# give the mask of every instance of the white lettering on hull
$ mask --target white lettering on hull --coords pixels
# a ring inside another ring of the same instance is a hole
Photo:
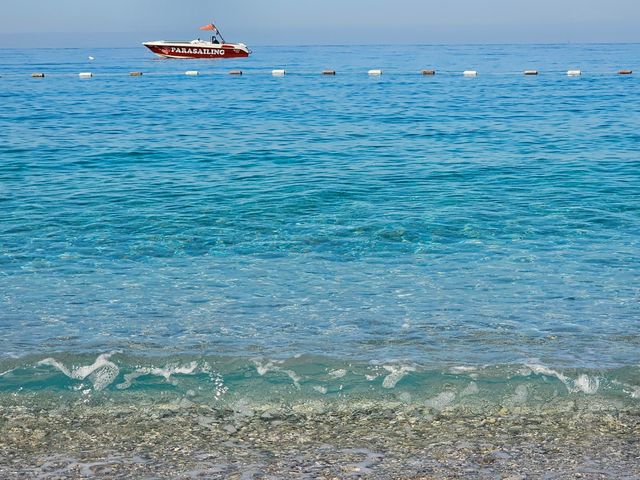
[[[225,49],[193,48],[171,47],[171,53],[184,54],[201,55],[205,55],[224,56],[225,54]]]

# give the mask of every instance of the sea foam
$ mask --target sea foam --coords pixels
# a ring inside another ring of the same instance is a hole
[[[581,392],[588,395],[593,395],[598,392],[600,385],[600,379],[596,377],[589,377],[588,375],[584,374],[579,375],[575,380],[557,371],[541,365],[535,364],[527,364],[526,366],[532,373],[545,376],[554,377],[560,380],[566,387],[569,393],[577,393]]]
[[[93,385],[94,389],[97,391],[103,390],[112,383],[113,383],[119,374],[120,370],[118,366],[109,359],[115,354],[113,353],[99,355],[94,363],[90,365],[73,368],[67,368],[64,364],[53,358],[48,358],[38,362],[36,366],[49,366],[58,370],[68,377],[75,380],[82,380],[89,379]]]
[[[399,366],[401,367],[386,365],[383,368],[389,372],[390,372],[384,379],[382,384],[383,388],[389,389],[393,389],[401,379],[402,380],[408,373],[416,371],[415,367],[407,366]]]
[[[167,382],[172,383],[172,376],[179,374],[184,375],[191,375],[195,374],[198,367],[198,362],[192,362],[186,365],[168,365],[162,368],[158,367],[144,367],[138,368],[133,372],[124,375],[124,382],[115,386],[119,389],[128,389],[132,384],[132,382],[141,377],[146,376],[156,376],[163,377]]]
[[[257,374],[261,376],[267,375],[266,374],[271,371],[276,372],[280,372],[288,376],[292,381],[296,389],[300,389],[300,381],[303,379],[297,373],[292,370],[285,370],[280,366],[285,362],[278,360],[271,360],[264,363],[260,360],[254,358],[253,362],[256,367]]]

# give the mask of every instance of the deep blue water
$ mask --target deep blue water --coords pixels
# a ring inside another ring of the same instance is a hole
[[[219,62],[157,60],[142,48],[103,50],[0,50],[0,390],[59,385],[72,389],[89,377],[99,389],[126,388],[125,372],[153,376],[152,368],[202,375],[204,381],[239,384],[250,373],[284,372],[295,384],[377,372],[386,389],[397,379],[499,368],[511,375],[540,375],[581,393],[594,393],[595,382],[640,398],[640,80],[615,74],[620,68],[640,69],[640,45],[504,46],[262,47],[250,59]],[[273,79],[270,70],[285,67],[288,76]],[[436,77],[421,77],[422,68],[437,68]],[[566,77],[567,69],[582,68],[581,78]],[[335,78],[318,75],[326,67],[338,70]],[[523,69],[540,69],[539,77],[523,77]],[[462,78],[465,69],[479,70],[478,78]],[[238,67],[246,73],[241,79],[225,73]],[[371,68],[383,68],[382,77],[367,77]],[[92,80],[77,79],[80,71],[93,71]],[[45,72],[46,79],[30,79],[31,72]],[[74,374],[70,365],[94,367]],[[185,77],[185,70],[200,70],[199,77]],[[143,70],[144,77],[128,77],[131,70]],[[114,354],[94,363],[99,354]]]

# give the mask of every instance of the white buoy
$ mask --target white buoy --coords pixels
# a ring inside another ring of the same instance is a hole
[[[540,73],[536,70],[525,70],[524,73],[525,76],[535,76],[539,74]]]
[[[383,71],[380,69],[374,69],[368,71],[368,75],[373,76],[378,76],[382,75]]]
[[[286,75],[286,71],[283,69],[276,69],[272,71],[272,75],[275,76],[284,76]]]
[[[198,76],[199,74],[199,72],[197,71],[187,71],[186,70],[185,75],[190,76]]]
[[[474,70],[467,70],[463,72],[463,75],[466,77],[476,77],[478,74],[478,72]]]
[[[79,77],[82,78],[89,78],[93,77],[93,74],[90,72],[81,72],[80,74],[79,72]]]
[[[581,70],[569,70],[567,73],[568,76],[574,77],[581,76],[582,73]]]

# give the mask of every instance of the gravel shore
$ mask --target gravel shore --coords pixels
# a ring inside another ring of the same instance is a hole
[[[585,409],[574,403],[547,410],[497,408],[480,413],[458,408],[437,412],[425,407],[362,402],[346,408],[330,405],[250,406],[241,402],[233,407],[216,408],[182,399],[167,404],[128,405],[80,403],[54,406],[5,401],[0,404],[0,479],[40,478],[45,479],[84,478],[179,478],[271,479],[294,478],[495,479],[640,478],[640,412],[631,410]]]

